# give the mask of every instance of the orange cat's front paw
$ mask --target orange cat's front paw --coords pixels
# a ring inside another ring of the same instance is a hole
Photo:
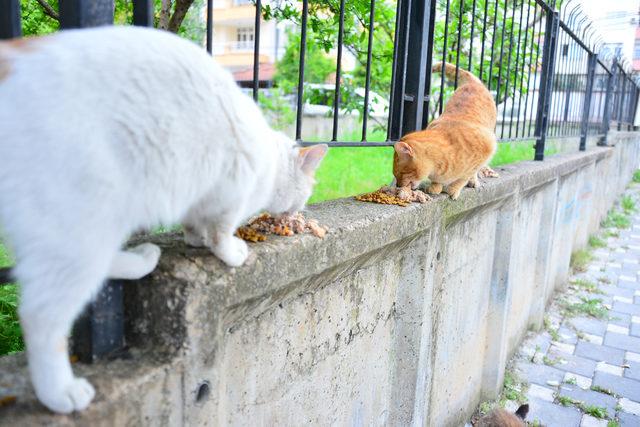
[[[488,166],[484,166],[486,167],[481,168],[478,172],[481,176],[487,178],[487,177],[494,178],[499,178],[500,175],[494,170]]]

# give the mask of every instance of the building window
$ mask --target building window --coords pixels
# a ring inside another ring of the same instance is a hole
[[[250,27],[242,27],[237,29],[237,42],[236,47],[240,50],[253,49],[254,39],[254,28]]]
[[[237,5],[242,5],[253,4],[253,1],[251,0],[234,0],[234,4]]]

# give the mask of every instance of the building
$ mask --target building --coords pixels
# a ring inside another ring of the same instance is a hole
[[[249,87],[253,81],[254,43],[256,37],[255,24],[255,5],[249,0],[215,0],[213,14],[213,54],[217,61],[233,73],[240,86]],[[261,17],[260,31],[259,62],[260,66],[259,77],[260,86],[265,87],[270,86],[275,72],[275,63],[283,55],[286,45],[286,24],[278,23],[274,20],[265,21]]]

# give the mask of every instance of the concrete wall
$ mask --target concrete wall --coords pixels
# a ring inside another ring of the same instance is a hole
[[[464,190],[458,202],[442,197],[427,204],[403,208],[362,203],[347,198],[311,206],[307,214],[332,228],[324,240],[309,235],[274,239],[251,246],[252,254],[243,268],[228,269],[204,250],[185,247],[175,234],[155,238],[165,251],[158,269],[151,277],[128,287],[126,298],[128,357],[74,367],[97,386],[97,399],[86,412],[70,417],[50,415],[38,405],[27,382],[23,355],[0,358],[0,394],[17,395],[17,404],[0,409],[1,425],[211,425],[409,425],[452,426],[464,423],[481,399],[495,397],[502,386],[505,362],[529,327],[540,325],[546,301],[567,279],[571,252],[583,245],[639,165],[640,135],[620,132],[609,137],[615,148],[590,148],[587,152],[559,155],[542,162],[525,162],[501,168],[502,178],[487,180],[479,190]]]

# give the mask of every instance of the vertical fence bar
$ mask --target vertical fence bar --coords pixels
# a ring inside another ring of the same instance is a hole
[[[82,361],[89,363],[100,357],[115,354],[124,347],[124,310],[122,281],[109,280],[75,323],[72,339],[72,351]],[[59,4],[61,28],[80,28],[113,24],[114,0],[60,0]]]
[[[587,79],[585,91],[584,101],[580,132],[581,134],[579,148],[580,151],[586,151],[586,142],[592,95],[593,91],[597,61],[597,56],[595,53],[589,52],[587,67]]]
[[[105,25],[109,25],[113,24],[114,0],[59,0],[60,22],[60,28],[65,29],[91,27]]]
[[[332,139],[333,142],[337,141],[339,116],[341,83],[343,42],[344,32],[344,26],[345,0],[340,0],[339,22],[339,26],[337,46],[336,74],[335,83],[333,114]]]
[[[304,74],[306,47],[307,26],[308,12],[308,0],[303,0],[303,6],[301,22],[301,37],[299,61],[298,86],[297,100],[296,133],[296,140],[301,140],[303,105],[304,83]]]
[[[394,103],[391,107],[395,115],[390,134],[392,139],[400,138],[404,133],[419,130],[422,125],[425,112],[425,96],[426,80],[430,78],[430,71],[425,72],[429,63],[428,48],[433,41],[433,26],[429,25],[432,21],[431,16],[435,9],[435,0],[419,1],[408,1],[401,10],[402,15],[399,20],[400,25],[404,26],[407,33],[406,45],[401,47],[407,54],[403,56],[397,55],[398,62],[395,66],[394,79],[393,84],[397,91],[394,99]],[[400,48],[401,42],[396,48]]]
[[[259,82],[259,62],[260,40],[261,18],[261,13],[262,9],[261,4],[261,0],[255,0],[255,11],[254,34],[254,44],[253,67],[253,97],[254,101],[258,102]]]
[[[206,28],[206,49],[209,54],[212,54],[213,32],[213,0],[207,0],[207,5]]]
[[[602,132],[604,136],[602,140],[598,142],[598,145],[607,146],[608,144],[608,133],[610,129],[610,124],[611,112],[613,107],[611,103],[613,97],[614,85],[617,78],[617,58],[614,58],[611,68],[611,73],[608,78],[605,98],[604,107],[603,119],[602,124]]]
[[[154,26],[154,2],[151,0],[133,0],[133,24],[137,26],[152,27]]]
[[[623,74],[622,85],[622,89],[620,93],[618,105],[617,124],[617,130],[620,131],[622,126],[623,117],[624,109],[624,102],[626,94],[626,85],[627,81],[626,74]]]
[[[21,19],[20,0],[0,0],[0,39],[9,39],[17,37],[21,37],[22,33],[21,28]]]
[[[367,141],[367,130],[369,110],[370,85],[371,75],[371,66],[373,42],[374,30],[375,8],[375,0],[371,0],[370,7],[370,11],[368,29],[368,36],[367,59],[366,67],[365,88],[365,93],[363,109],[362,143]]]
[[[536,129],[535,160],[540,161],[544,159],[544,153],[548,127],[549,111],[552,96],[553,84],[553,80],[559,24],[559,16],[557,11],[547,11],[546,22],[545,37],[543,51],[542,70],[540,90],[536,121]]]

